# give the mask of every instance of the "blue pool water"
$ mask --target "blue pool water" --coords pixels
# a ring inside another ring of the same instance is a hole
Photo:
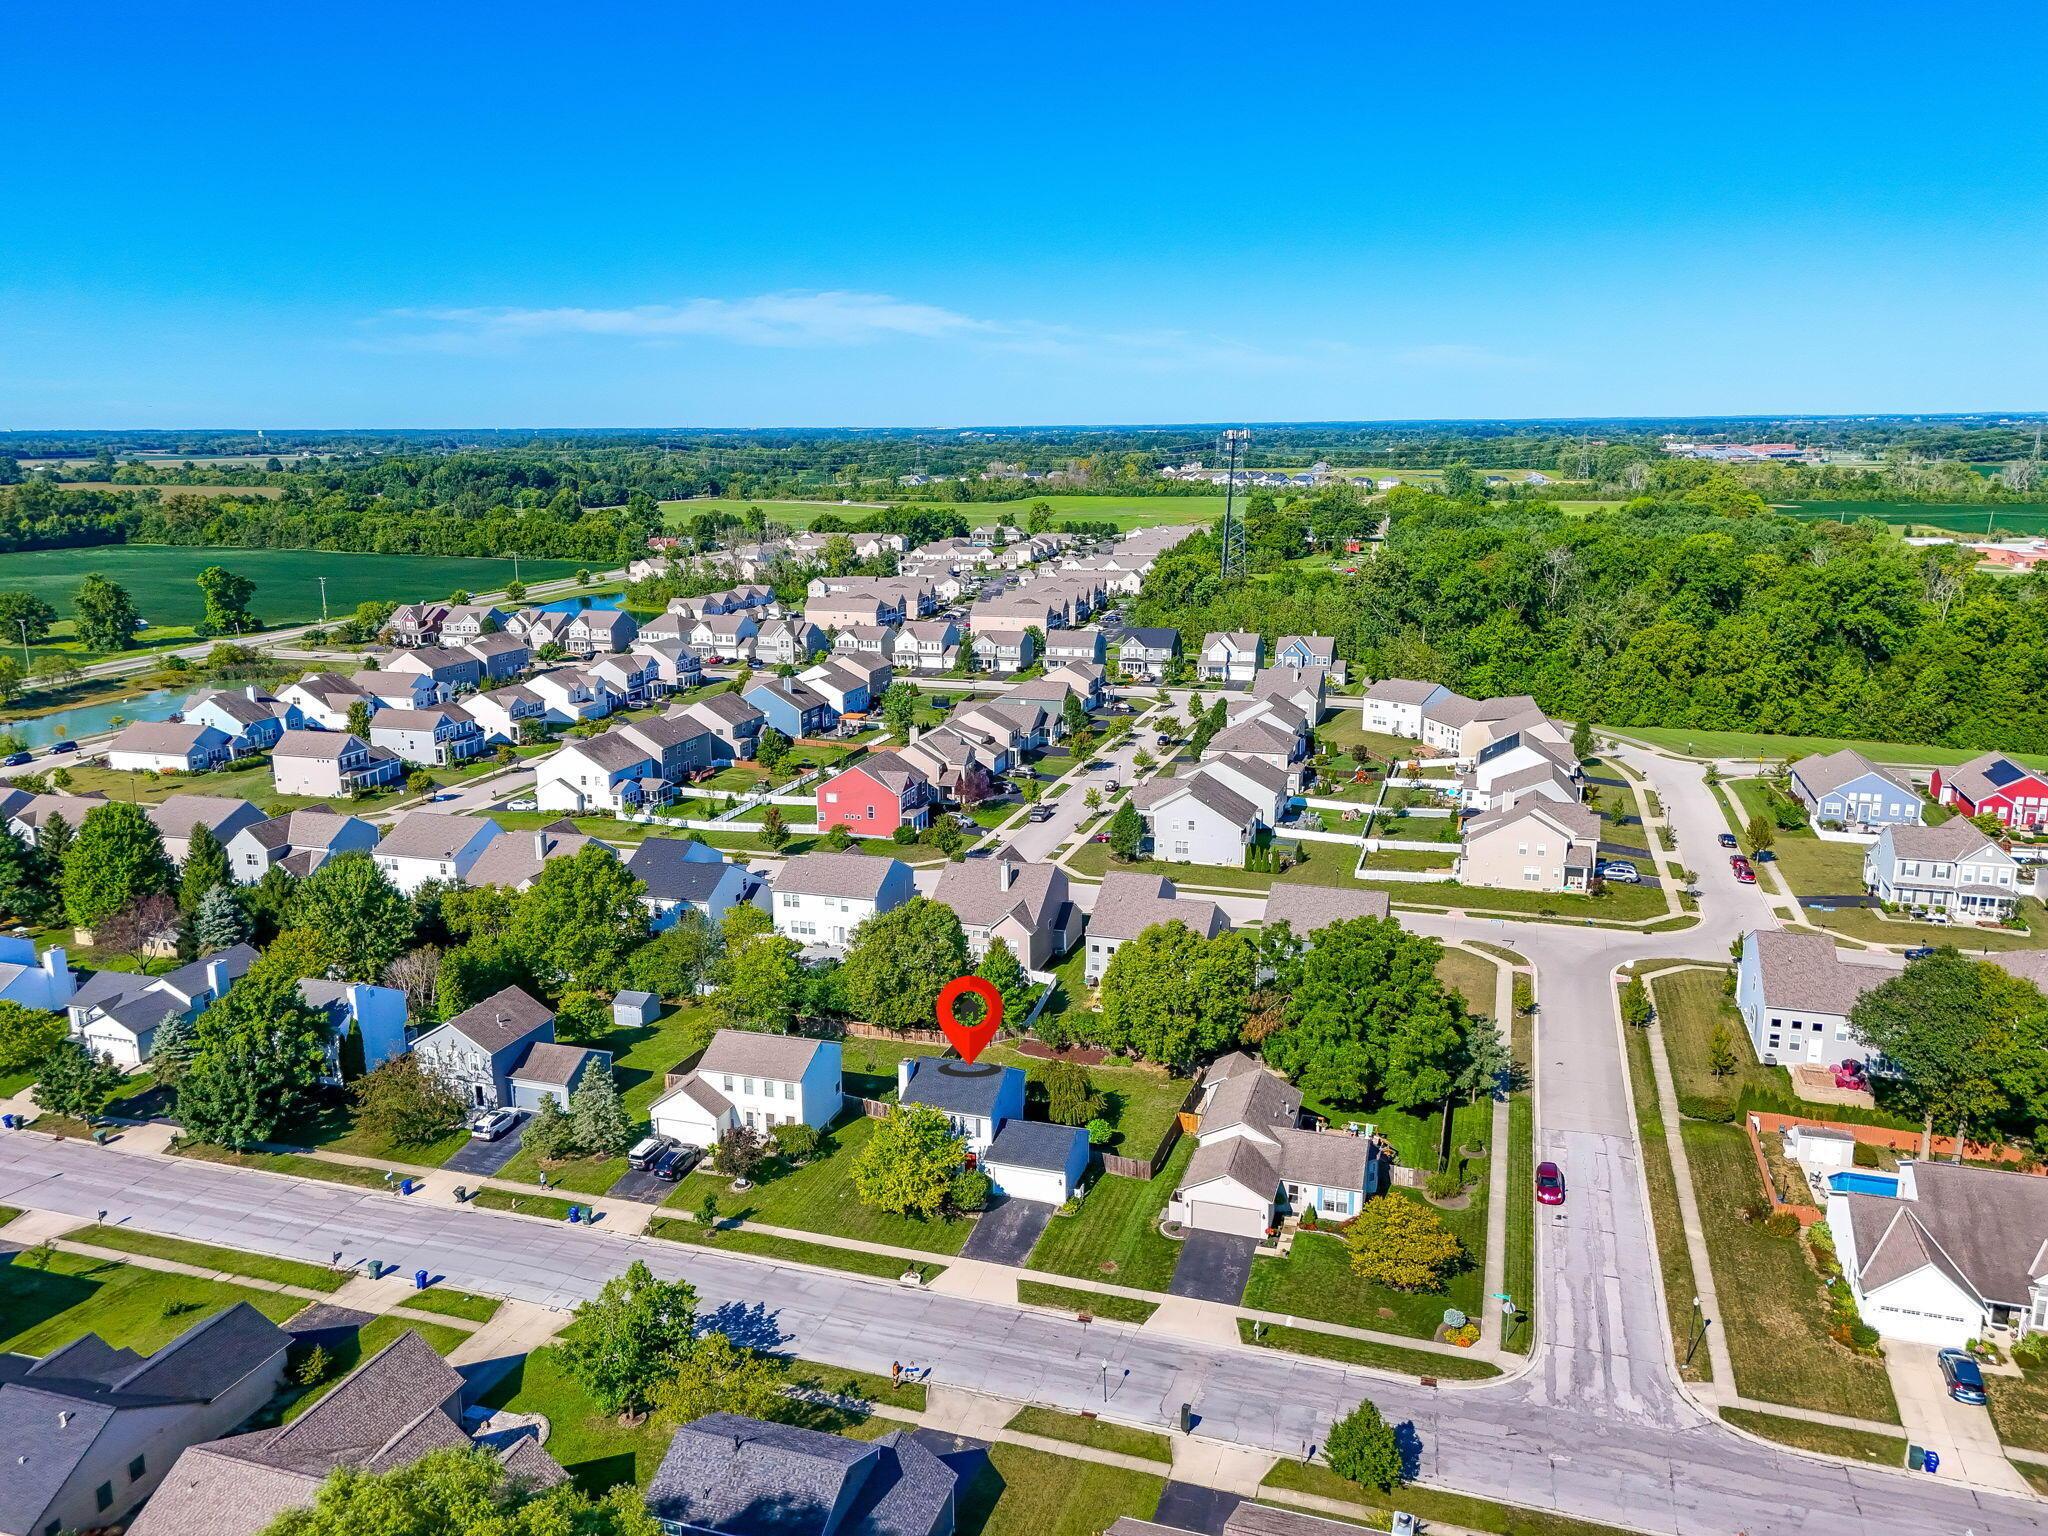
[[[623,596],[619,594],[591,597],[571,597],[539,605],[539,611],[554,613],[575,613],[590,609],[619,609],[623,604]]]
[[[1893,1198],[1898,1197],[1899,1179],[1893,1175],[1857,1171],[1834,1174],[1830,1180],[1830,1188],[1836,1193],[1855,1193]]]

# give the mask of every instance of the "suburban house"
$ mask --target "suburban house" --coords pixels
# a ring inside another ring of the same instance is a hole
[[[64,1010],[75,992],[76,980],[68,965],[66,949],[54,945],[38,956],[32,936],[0,933],[0,1000],[34,1012],[54,1012]]]
[[[1811,754],[1790,765],[1788,776],[1790,792],[1815,822],[1860,832],[1894,824],[1920,824],[1922,805],[1919,795],[1902,773],[1877,767],[1857,751],[1845,748],[1828,754]]]
[[[395,988],[363,982],[311,977],[299,980],[297,990],[302,1001],[326,1021],[327,1072],[324,1080],[335,1087],[343,1084],[344,1043],[353,1031],[363,1050],[363,1070],[370,1071],[407,1050],[406,1027],[408,1004],[405,992]]]
[[[989,858],[946,863],[941,872],[933,899],[953,910],[960,921],[973,956],[978,962],[995,939],[1001,938],[1024,967],[1040,972],[1051,968],[1079,935],[1083,918],[1071,900],[1066,872],[1048,862],[1027,862],[1006,848]]]
[[[11,831],[26,842],[35,842],[44,827],[57,820],[63,820],[74,832],[93,808],[106,803],[104,795],[39,794],[0,783],[0,820]]]
[[[838,1118],[842,1107],[841,1045],[836,1040],[723,1029],[716,1031],[693,1070],[682,1074],[649,1108],[653,1129],[686,1145],[709,1149],[736,1126],[764,1133],[781,1124],[804,1123],[822,1132]]]
[[[524,685],[542,700],[544,712],[542,718],[547,724],[570,725],[607,717],[616,706],[611,691],[583,669],[572,667],[557,667],[532,675]]]
[[[181,869],[189,853],[190,842],[197,829],[204,826],[224,847],[242,830],[268,820],[264,812],[249,801],[233,797],[180,794],[141,808],[156,828],[171,862]]]
[[[225,994],[257,958],[257,950],[246,944],[239,944],[193,961],[159,977],[116,971],[98,971],[77,987],[66,1005],[72,1036],[93,1053],[110,1056],[118,1067],[133,1070],[148,1060],[153,1052],[155,1031],[172,1016],[192,1018]]]
[[[749,686],[743,696],[744,701],[762,712],[765,728],[775,729],[790,740],[827,734],[838,725],[839,714],[828,698],[798,678],[757,678]]]
[[[753,757],[758,736],[766,721],[764,711],[728,691],[667,710],[664,718],[681,719],[701,726],[711,733],[713,760],[745,760]]]
[[[1226,757],[1238,757],[1259,761],[1285,775],[1288,795],[1299,793],[1301,786],[1301,763],[1306,754],[1302,736],[1293,726],[1269,715],[1243,718],[1213,736],[1202,751],[1202,763]]]
[[[1827,1200],[1826,1219],[1860,1316],[1883,1337],[1958,1349],[1973,1339],[2014,1338],[2048,1330],[2048,1179],[2023,1172],[1903,1158],[1897,1169],[1897,1196],[1838,1190]]]
[[[485,848],[502,830],[488,818],[421,810],[408,812],[394,822],[372,853],[375,863],[401,892],[408,895],[428,882],[458,883],[464,881]]]
[[[1249,684],[1259,669],[1263,652],[1263,638],[1255,632],[1211,632],[1205,636],[1198,663],[1198,676],[1207,681]]]
[[[1172,882],[1161,876],[1113,870],[1103,876],[1088,922],[1084,979],[1091,987],[1100,981],[1117,949],[1150,927],[1178,921],[1202,938],[1214,938],[1230,926],[1222,910],[1211,901],[1179,897]]]
[[[805,670],[795,680],[823,698],[836,716],[864,715],[873,707],[881,688],[886,688],[889,680],[886,676],[877,685],[872,674],[858,663],[853,655],[839,656]]]
[[[983,670],[999,674],[1011,674],[1030,666],[1036,658],[1036,641],[1028,628],[990,624],[972,631],[970,646],[977,666]]]
[[[854,593],[808,597],[803,609],[803,618],[820,630],[830,632],[861,625],[878,625],[904,622],[906,616],[899,605],[871,595]]]
[[[755,654],[753,647],[759,628],[756,618],[749,612],[743,610],[733,613],[703,615],[694,620],[683,637],[690,649],[701,659],[743,660]]]
[[[1955,806],[1965,818],[1989,813],[2008,827],[2038,828],[2048,823],[2048,777],[2027,769],[2002,754],[1993,751],[1952,769],[1934,768],[1930,780],[1930,794],[1937,803]]]
[[[1568,803],[1579,799],[1576,784],[1582,769],[1568,746],[1560,746],[1533,731],[1515,731],[1499,737],[1482,749],[1458,782],[1465,805],[1480,810],[1499,808],[1513,795],[1561,781],[1566,793],[1549,796]]]
[[[483,731],[460,706],[442,705],[419,709],[390,708],[380,711],[372,718],[370,745],[390,752],[405,762],[423,767],[454,766],[481,755],[486,750]]]
[[[272,750],[273,785],[279,793],[324,798],[346,798],[400,781],[406,772],[404,761],[388,747],[373,745],[346,731],[294,730],[286,731]]]
[[[517,676],[533,664],[533,649],[521,638],[502,631],[464,640],[459,647],[461,652],[475,659],[481,670],[480,686],[485,682],[501,681]]]
[[[508,832],[492,840],[472,865],[464,882],[472,887],[496,886],[511,891],[525,891],[552,859],[573,857],[588,845],[610,853],[610,846],[576,830],[574,823],[565,819],[535,829],[531,834]]]
[[[412,1049],[422,1068],[440,1078],[474,1110],[502,1107],[533,1109],[544,1095],[564,1105],[584,1071],[597,1064],[609,1071],[610,1057],[607,1051],[555,1044],[553,1011],[515,985],[503,989],[417,1037]]]
[[[449,605],[440,603],[404,604],[394,610],[387,623],[385,633],[392,643],[402,646],[418,646],[432,643],[438,636],[441,623],[449,611]]]
[[[380,707],[407,708],[423,708],[448,701],[452,696],[452,689],[429,674],[421,672],[397,672],[370,668],[353,674],[352,684],[362,693],[375,700]]]
[[[1362,724],[1366,731],[1417,740],[1423,739],[1425,711],[1452,695],[1449,689],[1439,683],[1399,678],[1375,680],[1365,691],[1362,702]]]
[[[1307,940],[1315,933],[1336,923],[1365,918],[1384,920],[1390,917],[1390,894],[1379,890],[1354,890],[1284,881],[1273,886],[1266,902],[1264,924],[1269,930],[1285,922],[1296,940]]]
[[[803,666],[829,648],[824,633],[804,615],[773,617],[762,623],[753,637],[753,657],[757,664],[764,666]]]
[[[1342,1133],[1304,1128],[1301,1095],[1291,1084],[1250,1056],[1234,1052],[1211,1064],[1201,1078],[1196,1149],[1167,1207],[1167,1217],[1193,1229],[1261,1239],[1283,1217],[1315,1210],[1320,1217],[1343,1221],[1357,1215],[1380,1184],[1378,1144],[1367,1128]]]
[[[849,834],[859,837],[891,837],[899,827],[924,830],[939,799],[937,789],[921,770],[896,752],[874,752],[819,783],[816,793],[817,821],[821,833],[843,826]]]
[[[898,749],[898,754],[935,784],[942,798],[959,803],[973,803],[987,796],[993,768],[984,757],[981,743],[967,734],[948,725],[915,733],[910,743]]]
[[[129,1536],[255,1536],[287,1511],[312,1506],[329,1474],[342,1466],[379,1473],[410,1465],[432,1451],[477,1446],[496,1456],[516,1481],[537,1492],[567,1481],[567,1475],[530,1431],[473,1442],[463,1420],[465,1380],[410,1328],[284,1424],[224,1438],[213,1438],[241,1419],[227,1423],[178,1456],[147,1506],[129,1527]]]
[[[1455,879],[1468,885],[1560,892],[1587,892],[1597,863],[1601,821],[1595,810],[1581,804],[1566,805],[1538,795],[1524,799],[1505,809],[1490,811],[1468,820],[1455,866]]]
[[[1547,720],[1528,695],[1507,696],[1476,701],[1452,693],[1424,709],[1423,744],[1462,763],[1472,763],[1486,747],[1515,731],[1527,728],[1545,728],[1562,739],[1569,739]]]
[[[1318,669],[1341,679],[1340,664],[1336,658],[1334,638],[1310,634],[1310,636],[1282,636],[1276,642],[1271,665],[1301,672]]]
[[[211,725],[230,735],[234,756],[271,748],[286,729],[302,725],[304,716],[297,706],[265,694],[252,684],[241,690],[211,689],[194,694],[183,706],[182,713],[185,723]]]
[[[952,619],[942,619],[909,621],[896,632],[890,650],[890,658],[898,666],[906,670],[930,673],[949,671],[958,663],[962,631]]]
[[[5,1473],[0,1475],[0,1530],[11,1536],[44,1536],[117,1527],[153,1493],[195,1445],[216,1440],[259,1412],[282,1381],[291,1338],[248,1302],[237,1302],[193,1324],[148,1356],[111,1345],[89,1332],[41,1357],[0,1355],[0,1422],[5,1428]]]
[[[1145,821],[1152,843],[1152,856],[1163,861],[1217,865],[1240,869],[1260,827],[1259,806],[1205,767],[1182,776],[1149,779],[1135,788],[1130,800]]]
[[[1737,966],[1735,1000],[1758,1060],[1767,1065],[1811,1063],[1831,1067],[1845,1061],[1866,1059],[1867,1049],[1852,1030],[1847,1017],[1862,995],[1901,973],[1903,966],[1892,958],[1844,960],[1831,934],[1773,929],[1745,933]]]
[[[787,860],[773,882],[774,931],[803,945],[843,949],[864,920],[906,903],[917,893],[910,868],[896,859],[851,852],[811,852]]]
[[[954,1134],[965,1142],[969,1155],[978,1161],[985,1154],[1006,1121],[1024,1117],[1026,1076],[1021,1068],[985,1063],[968,1063],[952,1057],[910,1056],[900,1059],[897,1066],[898,1100],[905,1107],[923,1105],[946,1113]]]
[[[229,838],[224,845],[233,879],[242,884],[255,884],[274,866],[302,879],[338,853],[374,850],[380,837],[378,828],[359,817],[308,807],[243,827]]]
[[[562,645],[573,654],[583,656],[620,653],[627,650],[638,633],[637,621],[622,609],[590,607],[575,615],[563,630]]]
[[[1887,906],[1942,913],[1956,919],[1999,922],[2010,916],[2023,896],[2033,893],[2031,872],[2024,876],[2012,856],[1969,821],[1958,816],[1934,828],[1913,823],[1886,825],[1864,856],[1865,888]]]
[[[691,838],[651,837],[636,845],[626,859],[626,868],[646,887],[640,901],[649,911],[654,932],[674,926],[685,911],[694,912],[715,926],[733,906],[752,901],[762,884],[745,867],[726,858],[719,851]]]
[[[167,721],[136,721],[123,728],[107,747],[106,766],[118,771],[143,772],[204,772],[230,760],[233,755],[233,737],[215,725]]]
[[[1179,650],[1180,638],[1177,629],[1151,627],[1126,629],[1118,644],[1117,660],[1120,673],[1124,678],[1160,682],[1164,680]]]
[[[1066,663],[1075,663],[1100,669],[1106,661],[1105,639],[1102,630],[1092,625],[1048,632],[1045,650],[1048,667]]]
[[[1330,673],[1324,668],[1297,669],[1269,664],[1253,677],[1250,693],[1255,700],[1283,703],[1298,711],[1310,726],[1321,721],[1326,709],[1326,694]]]
[[[279,702],[298,708],[306,724],[329,730],[348,729],[350,710],[358,703],[366,704],[373,712],[382,702],[358,687],[349,679],[332,672],[315,672],[287,685],[278,691]]]
[[[398,652],[380,659],[381,670],[396,674],[416,674],[428,677],[445,690],[443,697],[451,697],[454,693],[475,688],[482,681],[482,662],[467,651],[438,646],[427,646],[412,650]]]
[[[683,638],[652,639],[643,631],[630,654],[643,660],[650,672],[652,680],[651,690],[657,697],[699,686],[703,680],[702,661]]]
[[[899,627],[891,625],[856,625],[839,631],[833,638],[831,648],[835,654],[852,654],[861,653],[885,657],[892,653]]]
[[[621,730],[610,730],[595,736],[570,740],[537,763],[535,798],[538,809],[586,814],[601,812],[613,815],[636,813],[673,800],[677,784],[662,776],[660,758]]]
[[[481,731],[486,747],[521,744],[527,737],[544,728],[548,706],[538,693],[523,684],[514,684],[477,693],[464,701],[463,710]]]
[[[820,1431],[718,1412],[679,1427],[647,1487],[645,1507],[666,1536],[954,1536],[957,1474],[908,1430],[898,1429],[867,1443]]]
[[[440,620],[437,636],[439,643],[446,646],[455,646],[496,635],[502,631],[507,615],[493,605],[467,603],[450,605]]]

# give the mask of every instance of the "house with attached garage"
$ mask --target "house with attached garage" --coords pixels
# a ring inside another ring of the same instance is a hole
[[[4,1425],[5,1469],[0,1475],[0,1530],[11,1536],[43,1536],[120,1527],[192,1447],[226,1434],[259,1412],[281,1383],[292,1339],[247,1302],[237,1302],[194,1323],[147,1357],[88,1332],[37,1359],[23,1354],[0,1356],[0,1425]]]
[[[502,832],[497,823],[486,818],[427,811],[411,811],[398,818],[372,852],[373,860],[401,893],[409,894],[428,882],[463,883],[483,851]]]
[[[445,689],[444,698],[477,686],[482,679],[482,662],[466,651],[438,646],[430,646],[412,650],[395,652],[380,659],[382,670],[398,674],[416,674],[428,677]]]
[[[904,904],[917,893],[910,868],[899,860],[860,853],[812,852],[788,859],[773,879],[773,912],[775,932],[805,946],[842,950],[863,921]]]
[[[662,776],[660,758],[619,730],[610,730],[592,737],[570,740],[536,764],[535,800],[540,810],[588,814],[631,814],[669,803],[675,796],[676,782]]]
[[[831,649],[836,654],[866,654],[885,657],[891,654],[899,631],[896,625],[856,625],[839,631],[833,638]]]
[[[296,705],[264,693],[253,683],[241,690],[211,689],[194,694],[185,703],[181,712],[187,724],[211,725],[230,735],[235,756],[271,748],[285,731],[303,726],[304,716]]]
[[[97,806],[106,803],[104,795],[37,794],[0,783],[0,822],[25,842],[35,843],[45,826],[56,820],[62,820],[74,832],[81,826],[85,816]]]
[[[1062,956],[1081,930],[1082,917],[1072,900],[1066,873],[1051,863],[1027,862],[1005,847],[990,858],[948,863],[943,867],[933,898],[957,914],[974,958],[979,961],[995,939],[1001,938],[1026,969],[1045,971]]]
[[[1164,680],[1179,651],[1180,637],[1177,629],[1155,628],[1131,628],[1124,632],[1117,645],[1117,662],[1120,675],[1127,679],[1160,682]]]
[[[816,792],[817,825],[823,833],[842,826],[852,837],[892,837],[898,828],[925,829],[939,800],[939,793],[927,776],[907,759],[894,752],[874,752],[819,783]]]
[[[543,703],[546,724],[571,725],[607,717],[615,708],[615,698],[611,691],[580,667],[558,667],[533,674],[525,684]]]
[[[1457,780],[1465,806],[1483,811],[1500,805],[1512,779],[1516,788],[1533,786],[1543,781],[1526,776],[1531,769],[1543,770],[1544,778],[1561,777],[1567,785],[1576,784],[1582,771],[1579,762],[1568,746],[1561,746],[1531,730],[1506,733],[1480,750],[1469,769]]]
[[[358,703],[367,704],[373,712],[382,702],[359,688],[349,679],[332,672],[316,672],[286,685],[278,691],[279,701],[298,708],[305,724],[328,730],[348,729],[350,710]]]
[[[533,664],[533,649],[520,637],[500,632],[475,637],[461,642],[459,650],[478,661],[483,682],[501,681],[520,675]]]
[[[663,718],[683,720],[703,726],[713,737],[710,749],[714,763],[750,759],[754,756],[759,734],[767,721],[762,709],[729,692],[670,707]]]
[[[421,1067],[437,1076],[473,1110],[503,1107],[533,1109],[544,1095],[566,1107],[569,1095],[587,1069],[610,1066],[609,1052],[555,1044],[553,1011],[516,986],[499,991],[416,1038],[412,1050]]]
[[[640,899],[650,913],[651,927],[655,933],[674,926],[688,911],[716,926],[734,906],[754,901],[764,884],[743,866],[728,859],[717,850],[692,838],[648,837],[628,854],[625,867],[646,887]]]
[[[1601,822],[1597,813],[1589,807],[1532,795],[1505,809],[1489,811],[1467,821],[1453,876],[1463,884],[1557,892],[1589,891],[1597,863]]]
[[[1334,638],[1316,635],[1281,636],[1276,642],[1271,665],[1297,671],[1320,670],[1342,681],[1341,664],[1336,657]]]
[[[1131,802],[1145,821],[1152,843],[1152,857],[1165,861],[1240,868],[1260,826],[1258,807],[1221,778],[1206,771],[1206,766],[1182,777],[1149,779],[1132,791]]]
[[[838,1117],[843,1106],[840,1044],[835,1040],[722,1029],[716,1031],[693,1069],[680,1075],[652,1105],[648,1116],[655,1130],[685,1145],[708,1149],[736,1126],[764,1133],[778,1125],[803,1123],[823,1133]]]
[[[709,614],[698,617],[691,625],[685,637],[690,649],[702,659],[746,660],[754,655],[754,644],[760,624],[750,611],[740,611],[727,614]]]
[[[1179,897],[1172,881],[1160,876],[1113,870],[1102,877],[1088,922],[1084,980],[1092,987],[1100,981],[1119,947],[1151,927],[1172,922],[1180,922],[1199,937],[1214,938],[1231,926],[1222,910],[1211,901]]]
[[[547,706],[539,694],[524,685],[514,684],[479,693],[465,700],[463,710],[478,726],[487,747],[519,744],[545,727]]]
[[[824,633],[803,615],[770,618],[762,622],[753,639],[753,657],[757,664],[770,667],[783,665],[800,666],[808,665],[814,657],[830,648]]]
[[[72,1036],[93,1053],[109,1055],[118,1067],[133,1070],[151,1058],[156,1030],[171,1017],[192,1018],[225,994],[257,958],[257,951],[245,943],[201,958],[159,977],[112,971],[97,972],[80,985],[65,1004]]]
[[[432,644],[438,636],[441,624],[449,612],[449,605],[439,603],[404,604],[394,610],[386,625],[385,634],[394,645],[410,647]]]
[[[442,767],[458,765],[481,755],[486,750],[483,731],[459,705],[441,705],[420,709],[390,708],[378,712],[371,721],[370,745],[389,751],[407,763],[423,767]]]
[[[496,635],[503,630],[508,615],[493,605],[456,604],[448,608],[438,627],[438,642],[444,646],[459,646],[468,642]]]
[[[1263,653],[1263,638],[1255,632],[1211,632],[1205,636],[1198,663],[1198,676],[1207,681],[1249,684],[1258,671]]]
[[[1008,1199],[1059,1207],[1072,1199],[1084,1183],[1092,1156],[1086,1133],[1082,1127],[1027,1120],[1018,1116],[1004,1120],[986,1150],[978,1156],[978,1165],[998,1192]]]
[[[1767,1065],[1817,1064],[1831,1067],[1846,1061],[1867,1059],[1869,1051],[1850,1026],[1849,1014],[1862,995],[1900,974],[1904,966],[1892,958],[1844,958],[1831,935],[1770,928],[1745,934],[1737,966],[1735,1001],[1758,1060]]]
[[[1956,1349],[1975,1339],[2012,1341],[2048,1330],[2048,1179],[2028,1173],[1945,1162],[1902,1159],[1897,1168],[1895,1197],[1855,1190],[1831,1193],[1825,1215],[1843,1271],[1862,1319],[1886,1338]]]
[[[1932,770],[1929,793],[1937,803],[1954,806],[1964,817],[1992,814],[2007,827],[2038,828],[2048,824],[2048,776],[2029,770],[2001,753],[1986,753],[1955,768]]]
[[[1264,923],[1269,930],[1285,921],[1295,939],[1307,942],[1317,932],[1336,923],[1365,918],[1383,921],[1391,916],[1389,893],[1377,890],[1352,890],[1290,882],[1274,884],[1265,906]]]
[[[985,1062],[968,1063],[953,1057],[911,1056],[900,1059],[897,1070],[898,1100],[905,1108],[920,1104],[946,1114],[954,1134],[963,1141],[970,1156],[977,1160],[984,1156],[1007,1121],[1024,1117],[1026,1076],[1022,1069]]]
[[[969,643],[976,665],[986,671],[1002,675],[1012,674],[1030,666],[1037,657],[1037,643],[1029,628],[1000,624],[992,621],[974,628]]]
[[[1886,905],[1943,914],[1956,920],[2002,921],[2011,916],[2021,899],[2035,891],[2035,882],[2001,846],[1960,815],[1937,827],[1908,824],[1888,825],[1880,831],[1877,842],[1864,852],[1865,888]]]
[[[761,711],[766,727],[775,729],[790,740],[824,735],[835,729],[839,721],[839,713],[830,700],[801,679],[761,678],[757,677],[743,695],[744,701]]]
[[[346,731],[296,730],[284,733],[272,752],[273,784],[278,793],[328,799],[349,798],[402,780],[407,770],[404,761],[388,747],[374,745]]]
[[[637,620],[621,609],[591,607],[575,615],[564,629],[561,643],[572,655],[587,656],[621,653],[629,649],[638,632]]]
[[[269,818],[252,803],[241,798],[204,795],[173,795],[158,804],[143,806],[144,813],[156,828],[171,862],[181,869],[189,853],[191,838],[203,826],[225,847],[241,830],[258,825]]]
[[[1417,740],[1423,739],[1425,712],[1453,695],[1448,688],[1438,683],[1400,678],[1388,678],[1375,681],[1366,689],[1362,702],[1362,724],[1365,731]]]
[[[825,699],[835,716],[864,715],[878,703],[879,691],[887,686],[888,678],[884,677],[877,686],[872,674],[860,665],[852,654],[830,660],[805,670],[795,680]]]
[[[1333,1132],[1305,1126],[1300,1093],[1283,1078],[1244,1053],[1230,1053],[1204,1071],[1197,1103],[1197,1148],[1167,1206],[1167,1217],[1192,1229],[1261,1238],[1284,1217],[1314,1209],[1319,1217],[1342,1221],[1357,1215],[1382,1183],[1381,1150],[1369,1127]]]
[[[168,721],[138,721],[125,726],[109,744],[106,754],[106,766],[117,771],[197,773],[207,771],[231,760],[234,738],[214,725]]]
[[[1888,825],[1919,824],[1922,819],[1922,803],[1919,795],[1902,773],[1878,767],[1858,752],[1847,748],[1826,754],[1811,754],[1791,764],[1787,774],[1790,792],[1816,823],[1862,832]]]
[[[610,846],[577,830],[573,822],[565,819],[535,829],[530,833],[508,832],[492,840],[470,868],[465,883],[474,888],[494,886],[520,893],[530,888],[547,864],[555,859],[572,858],[588,845],[610,854]]]
[[[310,874],[332,857],[345,852],[369,852],[377,846],[379,829],[360,817],[310,807],[247,826],[234,834],[224,845],[233,879],[242,884],[257,884],[272,867],[280,867],[300,879]]]
[[[1269,666],[1261,669],[1252,681],[1251,693],[1254,700],[1283,703],[1298,711],[1310,727],[1320,722],[1325,711],[1329,671],[1323,668],[1298,669],[1279,666]]]
[[[679,638],[650,639],[644,630],[636,641],[631,654],[644,660],[652,670],[652,691],[657,697],[698,687],[703,681],[702,661],[690,648],[687,641]]]
[[[890,647],[890,658],[897,667],[907,671],[934,673],[950,670],[958,662],[962,631],[952,619],[942,619],[909,621],[896,632]]]
[[[983,742],[949,725],[914,733],[911,741],[899,749],[897,754],[933,782],[944,802],[973,803],[988,796],[994,770],[986,754]]]
[[[1289,796],[1300,793],[1302,765],[1307,753],[1301,735],[1287,723],[1273,717],[1249,717],[1230,725],[1210,739],[1202,753],[1203,764],[1226,757],[1237,757],[1255,760],[1285,775]]]
[[[1048,667],[1070,662],[1101,669],[1106,659],[1105,638],[1100,628],[1093,625],[1047,632],[1046,655]]]
[[[390,671],[372,668],[357,672],[350,681],[357,690],[375,700],[381,708],[424,708],[449,701],[454,690],[427,673]]]

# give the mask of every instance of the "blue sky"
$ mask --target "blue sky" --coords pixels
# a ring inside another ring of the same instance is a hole
[[[1702,8],[1352,5],[704,6],[699,4],[167,6],[30,2],[9,9],[9,87],[0,109],[13,197],[0,229],[0,427],[931,424],[2018,409],[2048,404],[2048,145],[2038,72],[2048,21],[2038,4],[1945,13],[1885,4]]]

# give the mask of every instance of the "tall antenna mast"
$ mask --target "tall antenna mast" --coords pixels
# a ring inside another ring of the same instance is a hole
[[[1247,452],[1251,433],[1246,429],[1229,429],[1222,433],[1227,457],[1226,502],[1219,542],[1219,574],[1224,580],[1245,574],[1246,560],[1243,527],[1234,518],[1234,494],[1241,455]]]

